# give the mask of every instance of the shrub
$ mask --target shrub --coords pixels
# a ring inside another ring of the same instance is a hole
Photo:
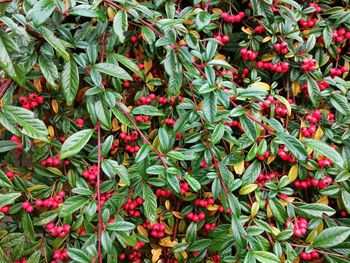
[[[247,1],[211,0],[178,1],[164,0],[142,1],[128,0],[76,1],[28,0],[22,1],[0,0],[0,35],[1,101],[0,116],[1,132],[0,213],[2,219],[0,235],[0,262],[168,262],[311,262],[349,263],[350,207],[350,131],[349,83],[347,79],[349,64],[350,14],[348,1]]]

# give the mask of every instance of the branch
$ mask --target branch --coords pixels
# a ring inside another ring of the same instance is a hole
[[[98,208],[98,245],[97,262],[102,263],[103,258],[102,253],[102,242],[103,220],[102,214],[101,197],[100,191],[101,173],[101,163],[102,159],[101,146],[101,131],[100,122],[98,121],[96,125],[98,136],[97,141],[98,139],[98,164],[97,162],[98,170],[97,181],[96,185]]]
[[[6,82],[2,83],[2,84],[0,88],[0,100],[6,92],[8,88],[9,88],[13,81],[12,79],[7,79]]]

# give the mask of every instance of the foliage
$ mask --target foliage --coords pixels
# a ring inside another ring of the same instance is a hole
[[[350,16],[349,1],[303,1],[285,0],[275,1],[195,0],[191,1],[155,0],[146,1],[126,0],[76,1],[30,0],[0,0],[0,85],[1,162],[0,181],[0,262],[245,262],[299,262],[317,260],[334,263],[349,262],[350,236],[350,151],[349,62]]]

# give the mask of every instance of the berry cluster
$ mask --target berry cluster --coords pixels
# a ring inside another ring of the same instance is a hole
[[[164,120],[165,124],[166,124],[172,127],[174,127],[174,126],[176,122],[176,120],[169,118],[167,118]]]
[[[35,206],[38,207],[45,207],[55,209],[64,201],[65,193],[64,191],[60,191],[57,196],[53,197],[49,197],[49,198],[43,200],[41,199],[37,199],[35,202]]]
[[[321,157],[323,158],[320,158],[317,162],[320,167],[328,167],[332,165],[333,163],[334,162],[330,159],[325,157]]]
[[[229,208],[228,208],[225,210],[223,206],[219,206],[218,208],[218,212],[221,213],[230,214],[231,213],[231,209]]]
[[[279,53],[283,54],[287,54],[288,52],[288,43],[286,41],[282,41],[284,42],[274,44],[274,50]]]
[[[334,77],[340,76],[344,73],[348,71],[348,68],[345,66],[343,66],[339,68],[331,68],[330,70],[330,74],[331,78],[336,78]]]
[[[295,187],[301,189],[305,189],[312,186],[314,187],[318,187],[322,189],[326,187],[332,183],[333,181],[334,180],[330,177],[325,177],[325,178],[321,180],[317,180],[313,178],[307,178],[304,180],[303,181],[299,180],[294,181],[294,183]]]
[[[141,148],[140,147],[136,145],[134,146],[130,144],[128,143],[130,143],[137,140],[139,136],[137,131],[134,131],[130,134],[132,135],[127,135],[126,133],[122,132],[119,134],[119,138],[126,144],[125,146],[125,150],[133,154],[134,153],[139,152],[137,151]]]
[[[221,258],[220,255],[213,255],[210,257],[213,262],[214,263],[220,263],[221,262]]]
[[[136,123],[137,122],[141,123],[145,122],[149,122],[150,120],[149,116],[145,116],[137,115],[139,116],[135,116]]]
[[[204,226],[207,231],[211,231],[215,229],[217,225],[216,224],[215,222],[211,224],[208,223],[204,225]]]
[[[138,211],[136,210],[138,206],[142,205],[144,200],[140,197],[136,198],[138,199],[133,200],[129,199],[125,205],[124,205],[123,209],[131,216],[136,217],[140,217],[140,211]]]
[[[187,218],[193,221],[194,222],[198,222],[205,219],[206,216],[204,212],[200,212],[199,214],[196,214],[192,212],[191,212],[187,214],[186,217]]]
[[[14,262],[15,263],[26,263],[27,261],[27,259],[25,258],[23,258],[19,260]]]
[[[95,185],[96,183],[96,179],[98,175],[98,169],[97,165],[91,165],[89,169],[85,170],[82,172],[82,176],[87,179],[91,182],[91,184]]]
[[[190,187],[188,183],[186,182],[182,183],[180,185],[180,192],[183,196],[184,195],[189,191],[190,191]]]
[[[71,229],[71,225],[70,224],[66,224],[62,226],[54,226],[56,225],[52,222],[51,222],[46,225],[46,229],[50,235],[50,236],[63,238],[69,233]]]
[[[304,59],[301,66],[301,70],[303,70],[305,72],[310,71],[314,71],[316,69],[317,61],[314,59],[307,58],[305,59]]]
[[[40,105],[44,103],[44,98],[41,96],[39,96],[35,93],[31,93],[27,96],[29,97],[23,96],[22,95],[19,99],[19,103],[23,106],[21,107],[29,110],[34,109],[35,109]]]
[[[316,125],[313,124],[308,127],[304,127],[300,129],[301,134],[305,137],[309,137],[308,138],[313,136],[315,133],[317,128]]]
[[[117,149],[119,145],[119,141],[113,141],[112,145],[111,146],[110,151],[112,152],[116,149]]]
[[[309,114],[305,117],[305,120],[309,122],[310,123],[314,124],[319,122],[322,118],[322,112],[319,110],[315,110]]]
[[[285,150],[287,150],[287,149],[285,145],[284,145],[279,148],[278,153],[279,157],[284,161],[288,161],[287,160],[291,163],[293,163],[297,160],[296,159],[292,154],[291,152]]]
[[[241,131],[239,132],[244,132],[244,128],[243,127],[240,123],[239,121],[235,120],[231,120],[231,122],[224,122],[224,124],[230,127],[236,127]]]
[[[346,39],[350,39],[350,30],[348,30],[344,28],[338,28],[340,29],[335,29],[332,34],[332,40],[339,43],[343,42]]]
[[[97,209],[98,212],[100,206],[101,208],[107,200],[112,196],[112,193],[104,193],[106,194],[101,194],[100,197],[100,202],[96,209]],[[95,195],[94,198],[97,199],[97,195]]]
[[[69,257],[67,253],[67,249],[65,248],[61,248],[63,249],[58,249],[54,250],[53,258],[63,261],[68,260],[69,258]],[[56,263],[56,261],[54,262],[50,262],[52,263]]]
[[[15,173],[11,171],[8,171],[8,173],[7,171],[5,175],[10,179],[8,180],[12,181],[14,180]]]
[[[137,41],[142,39],[142,35],[141,34],[137,34],[137,35],[132,36],[130,39],[131,42],[135,44]]]
[[[139,105],[147,105],[149,104],[156,99],[156,98],[155,94],[151,93],[148,97],[142,96],[136,101],[136,104]]]
[[[278,174],[275,172],[270,172],[272,173],[268,173],[264,174],[265,173],[260,173],[257,178],[256,183],[260,186],[264,186],[266,182],[267,182],[273,179],[278,177]]]
[[[308,20],[300,20],[298,21],[301,28],[303,30],[314,27],[318,20],[317,18],[313,18],[307,21]]]
[[[55,157],[50,157],[45,160],[41,161],[41,165],[45,167],[56,167],[60,165],[61,163],[59,154],[56,154]]]
[[[224,35],[219,32],[218,33],[214,35],[214,39],[215,39],[219,41],[223,44],[226,44],[229,40],[230,42],[230,37],[228,35]]]
[[[207,207],[210,205],[214,205],[215,202],[213,198],[210,198],[206,200],[204,199],[196,199],[194,204],[197,206],[206,208]]]
[[[244,18],[245,14],[244,12],[239,12],[239,13],[235,15],[231,14],[226,13],[228,12],[224,12],[221,14],[221,18],[226,22],[231,23],[238,23]]]
[[[288,72],[289,68],[289,63],[287,62],[279,62],[274,64],[271,62],[258,61],[256,65],[260,69],[270,70],[279,73],[284,73]]]
[[[166,225],[162,223],[156,223],[148,227],[151,231],[150,235],[156,238],[160,238],[164,237],[165,233],[164,235],[165,228],[166,230]]]
[[[299,217],[296,221],[293,226],[293,232],[294,236],[299,237],[303,236],[306,232],[308,226],[308,222],[305,218]],[[286,226],[287,229],[289,224],[290,222],[291,224],[291,220],[289,219],[287,219]]]
[[[244,48],[240,50],[240,54],[241,54],[244,61],[252,61],[256,59],[259,53],[260,52],[256,51],[249,50],[246,48]]]
[[[301,252],[300,254],[300,258],[303,260],[311,261],[312,260],[320,257],[319,253],[316,251],[314,250],[308,253],[306,252]]]
[[[257,155],[256,158],[261,161],[263,161],[269,158],[270,154],[270,151],[266,151],[263,155]]]
[[[167,198],[168,197],[172,195],[172,191],[169,189],[164,190],[159,188],[156,190],[156,196],[161,197]]]
[[[312,13],[320,13],[322,10],[320,6],[316,3],[309,3],[308,6],[310,7],[314,7],[315,9],[316,10]]]
[[[28,213],[32,213],[34,211],[34,207],[27,201],[23,202],[21,206],[23,210],[24,210]]]
[[[18,154],[22,154],[22,143],[19,137],[14,135],[12,137],[11,135],[10,141],[18,143],[18,146],[16,147],[16,151]]]

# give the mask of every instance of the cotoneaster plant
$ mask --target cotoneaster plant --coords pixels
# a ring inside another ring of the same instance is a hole
[[[13,263],[114,262],[176,262],[277,263],[320,262],[341,263],[350,262],[350,147],[349,64],[350,18],[349,1],[235,0],[153,0],[147,1],[125,0],[64,1],[44,0],[0,0],[0,220],[0,262]]]

